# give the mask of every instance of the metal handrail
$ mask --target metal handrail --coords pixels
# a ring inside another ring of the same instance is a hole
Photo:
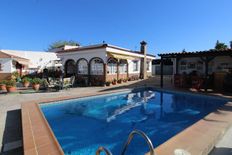
[[[101,147],[98,148],[96,152],[96,155],[100,155],[100,154],[102,151],[106,153],[106,155],[112,155],[111,151],[110,151],[107,149],[101,146]]]
[[[124,155],[126,151],[128,146],[133,138],[135,134],[137,134],[143,137],[147,143],[149,147],[150,151],[150,155],[155,155],[154,149],[152,148],[154,148],[152,143],[151,141],[145,133],[139,130],[133,130],[129,135],[127,140],[125,144],[124,145],[121,155]]]

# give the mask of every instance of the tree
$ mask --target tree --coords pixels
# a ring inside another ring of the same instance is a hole
[[[185,47],[182,51],[182,53],[186,53]]]
[[[232,41],[230,41],[230,47],[232,50]]]
[[[47,50],[49,51],[56,48],[59,48],[65,45],[77,46],[81,45],[77,42],[72,40],[67,41],[63,40],[58,40],[60,41],[56,41],[50,44]]]
[[[224,43],[220,42],[217,40],[215,47],[215,49],[220,50],[224,50],[228,48],[228,46]]]

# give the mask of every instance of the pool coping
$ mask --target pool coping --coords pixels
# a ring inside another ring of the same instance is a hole
[[[193,155],[207,155],[216,143],[222,136],[228,128],[228,127],[232,125],[232,102],[228,102],[217,110],[209,114],[202,119],[185,129],[181,132],[159,146],[155,150],[156,154],[161,155],[174,154],[175,149],[183,149],[187,151]],[[23,141],[24,155],[42,155],[46,154],[55,155],[64,155],[64,153],[48,123],[41,111],[38,104],[41,103],[56,102],[54,101],[67,100],[88,97],[99,95],[104,95],[114,93],[118,93],[133,90],[131,89],[124,89],[122,90],[118,90],[107,92],[100,92],[79,96],[66,97],[62,97],[54,99],[49,99],[36,101],[28,103],[25,103],[21,105],[23,136]],[[185,137],[191,137],[191,141],[187,139]],[[230,111],[225,109],[229,107]],[[154,88],[157,90],[161,90],[163,89],[158,89]],[[204,140],[201,140],[203,136]],[[198,94],[197,92],[193,94]],[[206,96],[211,96],[210,94]],[[207,130],[207,132],[204,131]]]
[[[131,91],[131,89],[123,89],[119,90],[113,91],[94,93],[87,94],[85,95],[68,97],[61,97],[53,99],[35,100],[37,101],[28,102],[21,104],[22,127],[23,147],[23,149],[24,155],[43,155],[47,154],[52,155],[64,155],[64,153],[60,145],[43,114],[42,113],[41,109],[39,108],[39,104],[47,103],[52,102],[63,100],[67,100],[81,98],[95,96],[100,95],[104,95],[114,93],[118,93],[127,91]]]

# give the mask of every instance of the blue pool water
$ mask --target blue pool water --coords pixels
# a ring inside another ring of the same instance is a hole
[[[185,94],[181,93],[165,92],[149,89],[143,89],[135,91],[102,96],[92,97],[55,102],[50,104],[41,104],[40,107],[66,155],[94,155],[99,146],[103,146],[111,150],[114,155],[120,154],[122,147],[132,129],[139,129],[146,133],[153,143],[155,147],[163,143],[172,137],[219,107],[221,105],[226,103],[226,100],[219,98],[196,95]],[[125,154],[138,155],[148,152],[148,147],[142,138],[136,135]]]

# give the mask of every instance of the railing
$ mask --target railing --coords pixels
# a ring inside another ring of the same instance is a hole
[[[100,155],[100,154],[102,151],[105,152],[106,155],[112,155],[112,153],[107,149],[103,147],[99,147],[97,151],[96,150],[96,155]]]
[[[154,149],[153,145],[151,141],[145,133],[139,130],[133,130],[129,135],[127,140],[125,144],[124,145],[123,149],[121,153],[121,155],[125,155],[125,153],[134,136],[135,135],[137,134],[143,137],[147,143],[149,147],[150,151],[150,155],[155,155]],[[101,146],[101,148],[100,146],[96,152],[96,155],[100,155],[101,152],[105,152],[106,155],[112,155],[112,153],[107,149]]]
[[[147,143],[149,147],[150,151],[150,155],[155,155],[154,149],[153,145],[151,141],[145,133],[139,130],[135,130],[133,131],[132,131],[128,137],[127,141],[126,142],[124,145],[121,155],[125,155],[126,149],[127,151],[128,146],[131,142],[131,141],[133,138],[135,134],[137,134],[143,137]]]

